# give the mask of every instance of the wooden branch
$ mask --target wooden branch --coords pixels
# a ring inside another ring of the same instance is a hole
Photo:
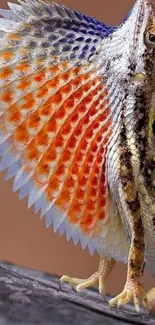
[[[47,274],[4,263],[0,263],[0,325],[52,325],[105,325],[145,324],[154,325],[155,323],[155,317],[142,309],[141,316],[136,314],[133,307],[130,305],[117,311],[117,310],[109,308],[108,303],[94,290],[84,290],[82,296],[74,292],[74,291],[68,284],[63,284],[61,289],[59,286],[59,281],[57,277]],[[107,302],[110,298],[106,297]]]

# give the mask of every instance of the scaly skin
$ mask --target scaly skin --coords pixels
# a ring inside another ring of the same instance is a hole
[[[41,218],[45,217],[46,227],[53,225],[54,231],[59,231],[60,235],[66,232],[67,240],[72,238],[75,245],[80,241],[83,249],[87,247],[92,255],[96,249],[101,258],[98,271],[86,280],[63,276],[61,280],[77,286],[77,291],[94,284],[99,284],[99,293],[104,294],[105,281],[116,260],[127,263],[127,279],[123,292],[110,302],[110,306],[116,305],[121,306],[132,300],[138,312],[140,299],[146,307],[150,308],[143,285],[144,263],[155,276],[155,11],[150,0],[137,0],[134,7],[128,16],[119,26],[109,27],[91,18],[59,5],[38,0],[20,0],[20,6],[9,4],[11,11],[0,10],[1,15],[8,19],[0,19],[0,113],[2,117],[0,127],[0,170],[8,168],[7,178],[14,177],[13,191],[20,190],[20,199],[28,195],[28,207],[34,204],[36,213],[41,209]]]
[[[86,288],[90,286],[98,285],[98,289],[99,293],[103,296],[105,295],[105,282],[107,278],[112,270],[114,266],[115,262],[113,259],[110,259],[110,260],[105,257],[102,257],[100,260],[98,271],[91,275],[88,279],[84,279],[72,278],[68,276],[65,275],[60,278],[60,282],[67,282],[72,286],[76,286],[76,290],[77,292],[81,292],[84,288]]]

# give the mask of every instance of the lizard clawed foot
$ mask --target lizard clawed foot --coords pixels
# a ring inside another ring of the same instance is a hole
[[[103,257],[100,259],[99,268],[97,272],[96,272],[88,278],[86,279],[71,278],[71,277],[65,275],[61,277],[60,282],[60,283],[65,282],[69,283],[71,286],[75,286],[77,292],[79,293],[84,289],[91,286],[98,285],[98,289],[100,294],[103,296],[105,295],[105,281],[112,269],[115,263],[116,262],[112,259],[109,259],[105,257]]]
[[[60,283],[65,282],[69,283],[71,286],[75,286],[77,292],[79,293],[84,289],[88,287],[93,286],[98,284],[99,292],[102,295],[106,294],[105,293],[104,287],[103,274],[100,274],[99,270],[98,272],[96,272],[88,278],[86,279],[71,278],[71,277],[65,275],[60,278]]]
[[[147,309],[151,310],[151,307],[149,303],[142,283],[131,279],[127,281],[127,282],[122,293],[115,297],[116,298],[111,299],[109,303],[110,307],[117,305],[117,307],[120,307],[128,303],[132,300],[133,300],[137,313],[141,312],[140,311],[140,300],[141,300],[143,304]]]

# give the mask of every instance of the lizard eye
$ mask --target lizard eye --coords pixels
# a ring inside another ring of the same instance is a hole
[[[149,33],[147,33],[145,37],[145,41],[147,46],[151,48],[155,48],[155,34]]]
[[[155,44],[155,34],[149,34],[149,40],[150,42]]]

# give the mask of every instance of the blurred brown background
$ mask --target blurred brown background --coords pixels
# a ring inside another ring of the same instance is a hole
[[[35,215],[33,209],[27,210],[27,200],[18,201],[18,193],[12,193],[12,182],[5,182],[4,177],[5,173],[0,173],[0,259],[16,263],[20,265],[49,272],[60,275],[65,274],[78,277],[87,277],[93,272],[97,270],[99,258],[97,254],[91,257],[87,251],[82,251],[80,246],[74,246],[71,242],[67,242],[64,235],[61,239],[58,234],[53,233],[52,228],[46,229],[44,222],[39,220],[39,215]],[[90,16],[92,16],[109,24],[115,24],[121,22],[133,4],[134,0],[80,0],[76,1],[72,0],[59,0],[58,2],[66,5]],[[122,289],[126,275],[126,266],[118,263],[112,273],[107,282],[107,288],[108,292],[115,294]],[[154,279],[145,271],[145,284],[147,290],[154,285]],[[0,7],[7,8],[7,0],[0,0]]]

